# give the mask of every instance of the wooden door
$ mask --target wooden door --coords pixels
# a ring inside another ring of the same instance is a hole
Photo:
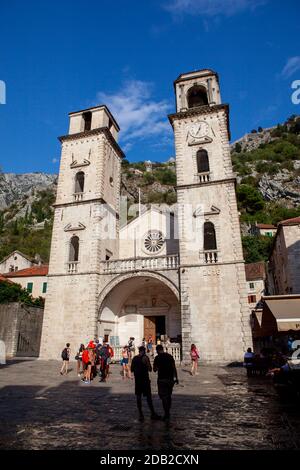
[[[155,317],[153,316],[148,316],[150,317],[145,316],[144,319],[144,337],[146,340],[146,342],[151,334],[152,336],[152,338],[155,343],[156,336],[156,332]]]

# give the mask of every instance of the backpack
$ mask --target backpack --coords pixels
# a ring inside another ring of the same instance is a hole
[[[64,360],[67,360],[68,358],[68,353],[67,348],[64,348],[61,354],[61,358]]]

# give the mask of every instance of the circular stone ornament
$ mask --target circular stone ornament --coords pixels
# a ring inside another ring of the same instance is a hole
[[[163,235],[160,231],[156,230],[150,230],[144,239],[144,247],[147,252],[152,254],[156,254],[160,252],[162,250],[165,241]]]

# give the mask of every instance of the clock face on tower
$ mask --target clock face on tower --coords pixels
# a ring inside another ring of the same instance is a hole
[[[188,129],[187,137],[189,145],[193,145],[201,143],[209,142],[213,141],[212,140],[210,136],[210,127],[208,123],[204,121],[199,121],[197,122],[192,124]]]
[[[192,125],[189,130],[189,133],[192,137],[197,138],[203,137],[208,135],[209,131],[209,125],[204,121],[199,121],[201,122],[197,122]]]

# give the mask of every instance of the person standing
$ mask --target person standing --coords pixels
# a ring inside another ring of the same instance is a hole
[[[254,353],[253,353],[251,348],[248,348],[246,353],[244,355],[244,365],[246,368],[248,377],[252,376],[254,363]]]
[[[147,403],[151,412],[151,419],[155,420],[160,418],[156,413],[153,406],[151,388],[151,384],[149,374],[152,370],[149,358],[147,356],[145,347],[141,346],[139,348],[139,354],[132,359],[131,367],[131,371],[134,375],[135,381],[135,391],[139,416],[139,421],[144,421],[144,416],[142,410],[142,396],[145,396],[147,400]]]
[[[95,346],[93,342],[90,342],[88,346],[88,359],[85,377],[85,381],[83,381],[87,384],[90,384],[92,377],[93,379],[92,372],[92,371],[95,365]]]
[[[86,347],[82,353],[82,360],[83,376],[81,380],[84,382],[86,381],[87,372],[89,361],[89,354],[88,347]]]
[[[147,348],[148,352],[152,357],[153,355],[153,340],[152,335],[149,335],[147,343]]]
[[[191,374],[192,376],[197,375],[198,366],[198,362],[200,357],[199,352],[195,344],[192,344],[191,347],[190,355],[191,359]]]
[[[163,346],[158,344],[156,348],[157,354],[154,360],[153,368],[154,372],[158,373],[157,383],[158,385],[158,393],[163,405],[164,411],[164,415],[163,420],[167,421],[170,417],[170,412],[172,401],[172,395],[174,384],[179,384],[178,378],[177,371],[175,363],[173,356],[163,350]]]
[[[67,376],[68,370],[69,360],[71,352],[70,347],[70,343],[67,343],[61,354],[61,357],[63,361],[60,373],[62,375],[66,374]]]
[[[80,376],[83,371],[82,362],[82,354],[85,348],[84,344],[81,344],[79,349],[75,357],[75,358],[77,362],[77,374],[79,378]],[[82,367],[82,371],[81,372],[81,369]]]
[[[113,356],[114,358],[114,353],[113,349],[108,342],[106,345],[107,351],[107,355],[106,370],[106,379],[110,378],[109,377],[110,371],[110,366]]]
[[[134,357],[135,351],[135,342],[134,344],[135,339],[134,337],[130,337],[128,343],[129,362],[130,365],[133,357]]]
[[[128,365],[129,361],[128,356],[128,347],[127,345],[123,347],[122,354],[122,359],[121,363],[123,372],[123,381],[127,377],[131,379],[131,373]]]
[[[108,369],[107,370],[108,360],[110,356],[109,349],[109,348],[106,343],[103,343],[101,350],[99,351],[100,355],[101,362],[100,369],[101,378],[100,376],[100,382],[106,382],[107,375]]]

